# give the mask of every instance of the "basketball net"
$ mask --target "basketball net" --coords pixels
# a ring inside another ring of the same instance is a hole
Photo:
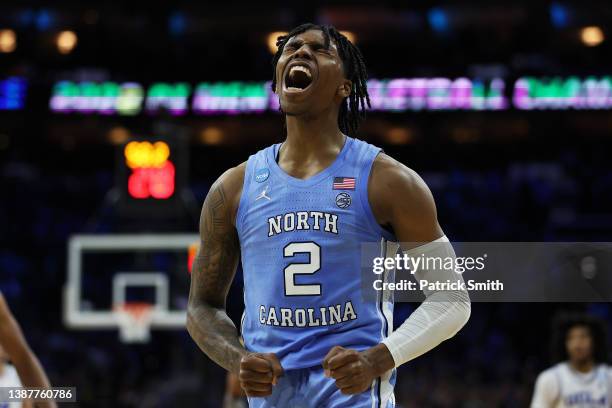
[[[150,341],[150,328],[153,317],[153,305],[148,303],[140,302],[131,302],[115,306],[114,311],[119,327],[120,340],[125,343],[144,343]]]

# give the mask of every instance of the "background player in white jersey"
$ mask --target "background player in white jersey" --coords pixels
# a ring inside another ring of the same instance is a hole
[[[608,358],[606,330],[603,322],[593,317],[585,315],[564,315],[555,320],[555,332],[553,336],[553,347],[558,363],[540,374],[536,382],[531,408],[587,408],[612,407],[612,368],[606,364]]]
[[[203,206],[200,225],[201,245],[193,265],[187,327],[196,344],[216,363],[238,376],[252,407],[326,406],[385,407],[393,405],[392,385],[396,367],[428,351],[455,334],[466,322],[470,313],[469,297],[464,290],[442,292],[426,291],[427,299],[393,334],[381,302],[362,302],[360,290],[360,243],[396,241],[420,243],[403,248],[445,257],[455,255],[439,224],[432,195],[419,175],[371,145],[353,138],[369,102],[365,64],[359,50],[333,27],[305,24],[278,38],[278,51],[273,60],[274,72],[273,85],[285,117],[287,133],[285,142],[260,151],[244,163],[225,172],[211,188]],[[241,255],[245,282],[245,317],[242,327],[245,345],[240,344],[238,332],[225,311],[226,297]],[[423,277],[441,281],[458,278],[452,271],[430,271]],[[292,259],[310,253],[303,261]]]
[[[40,363],[28,345],[17,322],[10,311],[1,292],[0,294],[0,361],[0,387],[19,387],[46,388],[50,387],[49,381]],[[15,408],[21,406],[25,407],[44,408],[52,408],[56,407],[55,402],[47,401],[34,402],[34,404],[28,401],[21,404],[12,404],[2,405],[5,403],[0,402],[0,407]],[[9,360],[12,364],[6,364]]]

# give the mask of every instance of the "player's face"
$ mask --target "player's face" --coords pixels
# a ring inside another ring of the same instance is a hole
[[[326,110],[334,104],[339,105],[343,99],[350,94],[351,83],[344,78],[343,65],[334,42],[330,41],[329,47],[325,49],[325,39],[323,33],[319,30],[310,30],[290,38],[286,44],[276,66],[276,74],[277,81],[276,92],[279,96],[281,107],[284,113],[288,115],[298,115],[306,113],[315,113]]]
[[[577,326],[571,328],[568,332],[566,338],[566,348],[570,360],[575,361],[584,361],[590,359],[592,355],[592,338],[588,327],[582,326]]]

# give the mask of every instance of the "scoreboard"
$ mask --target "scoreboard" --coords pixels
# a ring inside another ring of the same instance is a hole
[[[184,206],[181,202],[181,196],[186,183],[188,154],[185,144],[180,137],[173,135],[152,137],[141,137],[132,139],[117,147],[116,158],[116,187],[120,194],[120,210],[132,218],[147,217],[152,216],[166,218],[172,218],[178,215],[177,211]]]
[[[128,175],[127,184],[127,191],[130,197],[137,199],[145,199],[149,198],[161,200],[170,198],[175,193],[175,176],[176,172],[174,164],[170,159],[171,150],[168,144],[163,141],[159,141],[152,143],[148,141],[131,141],[125,145],[124,150],[125,163],[132,172]]]

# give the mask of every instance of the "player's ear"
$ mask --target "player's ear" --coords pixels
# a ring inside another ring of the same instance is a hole
[[[338,86],[335,98],[337,99],[338,103],[340,103],[351,94],[352,87],[352,83],[350,80],[346,79]]]
[[[337,92],[339,96],[343,99],[347,97],[351,94],[352,86],[352,81],[345,79],[342,84],[338,87],[338,91]]]

